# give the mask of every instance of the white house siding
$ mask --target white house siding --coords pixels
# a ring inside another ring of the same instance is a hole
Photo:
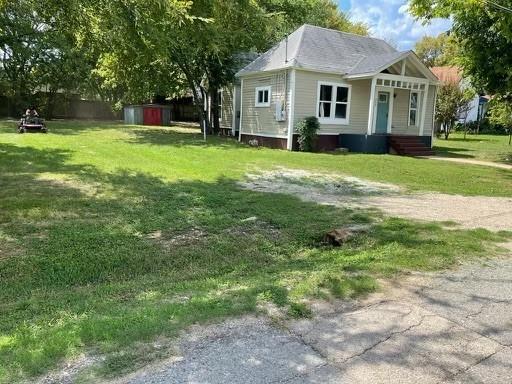
[[[233,103],[233,87],[227,87],[222,89],[222,98],[221,109],[220,124],[221,128],[227,128],[232,129]]]
[[[394,95],[396,95],[393,101],[393,107],[392,124],[391,133],[399,135],[419,135],[419,126],[408,126],[408,120],[409,108],[410,92],[409,90],[401,89],[394,89]],[[418,116],[417,121],[420,122],[421,111],[418,111]],[[419,100],[419,104],[421,107],[421,100]]]
[[[286,101],[287,74],[285,70],[273,73],[263,73],[258,75],[243,78],[243,84],[242,95],[243,101],[241,123],[242,134],[255,135],[281,136],[286,137],[287,129],[287,121],[276,121],[275,112],[277,102],[288,105]],[[271,102],[269,107],[255,107],[256,87],[271,86]]]
[[[368,126],[369,103],[371,80],[366,80],[348,81],[343,80],[341,75],[328,74],[299,70],[296,70],[296,77],[295,100],[295,117],[294,124],[304,118],[311,116],[316,116],[317,112],[316,107],[318,95],[318,82],[322,81],[338,83],[345,83],[352,86],[351,93],[349,125],[332,125],[322,124],[319,134],[365,134]]]
[[[420,95],[418,117],[416,126],[409,126],[409,108],[410,92],[412,91],[401,89],[395,89],[394,93],[396,96],[393,101],[393,110],[391,134],[400,135],[419,135],[421,118],[422,113],[421,108],[423,104],[422,93]],[[423,135],[427,136],[431,135],[432,129],[432,121],[436,86],[430,86],[428,96],[424,130]]]

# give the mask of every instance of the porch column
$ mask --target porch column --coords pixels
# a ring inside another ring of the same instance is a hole
[[[420,125],[419,135],[423,137],[426,114],[426,111],[428,99],[429,89],[429,84],[428,82],[425,86],[425,90],[423,95],[422,106],[421,114]]]
[[[287,146],[287,150],[291,151],[293,148],[293,142],[294,120],[294,112],[295,102],[294,104],[295,94],[296,73],[295,69],[291,69],[289,81],[288,107],[288,125]]]
[[[367,135],[372,135],[373,127],[373,121],[375,106],[375,98],[376,90],[377,78],[375,77],[373,78],[372,79],[370,97],[368,122]]]
[[[241,106],[240,117],[239,136],[238,140],[241,142],[242,141],[242,137],[243,119],[243,107],[244,109],[243,100],[243,94],[244,88],[243,90],[244,82],[243,78],[241,78],[241,89],[240,102]]]
[[[235,136],[236,130],[236,85],[234,85],[232,91],[232,136]]]

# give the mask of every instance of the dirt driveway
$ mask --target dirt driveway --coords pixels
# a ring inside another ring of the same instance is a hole
[[[249,175],[249,179],[240,185],[245,188],[265,192],[286,193],[307,201],[330,205],[363,208],[376,208],[389,215],[419,220],[445,222],[454,222],[463,228],[485,228],[492,231],[507,230],[512,230],[512,198],[490,197],[477,196],[473,197],[435,193],[406,193],[396,186],[392,185],[372,182],[352,177],[342,177],[333,175],[319,174],[298,170],[283,169],[256,175]]]

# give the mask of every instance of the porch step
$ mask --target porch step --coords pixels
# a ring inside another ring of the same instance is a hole
[[[423,143],[418,137],[412,136],[389,136],[389,144],[392,149],[399,155],[413,156],[428,156],[435,155],[431,148]]]

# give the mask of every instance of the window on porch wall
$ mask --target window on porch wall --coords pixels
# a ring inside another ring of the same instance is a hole
[[[409,106],[409,126],[417,126],[419,114],[418,115],[419,99],[419,94],[420,93],[411,91],[410,93]]]

